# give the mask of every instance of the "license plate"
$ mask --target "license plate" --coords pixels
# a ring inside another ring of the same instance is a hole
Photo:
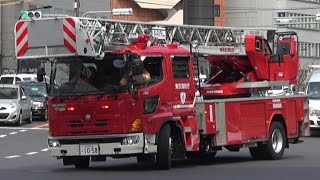
[[[99,155],[99,148],[98,144],[80,144],[80,155],[83,156],[95,155]]]

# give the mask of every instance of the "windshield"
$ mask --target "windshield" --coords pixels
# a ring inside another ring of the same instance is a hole
[[[114,66],[114,61],[119,59],[123,61],[123,55],[114,55],[112,56],[107,56],[102,60],[96,60],[91,58],[83,57],[72,58],[62,59],[57,59],[57,63],[55,65],[55,72],[53,73],[53,77],[51,81],[51,92],[53,96],[85,94],[104,93],[113,93],[121,91],[125,91],[128,89],[126,85],[124,86],[120,84],[121,77],[126,73],[125,68],[126,67],[118,68]]]
[[[27,92],[29,96],[45,96],[47,94],[46,91],[46,86],[43,84],[37,84],[29,83],[31,84],[27,84],[23,85],[24,88]]]
[[[320,82],[310,82],[308,85],[307,92],[307,96],[308,94],[310,98],[320,98]]]
[[[17,88],[11,88],[5,87],[1,87],[0,90],[0,99],[17,99],[18,95],[18,93]]]

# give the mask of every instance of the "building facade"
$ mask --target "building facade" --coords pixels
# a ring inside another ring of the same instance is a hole
[[[74,0],[43,0],[23,1],[8,0],[4,1],[1,1],[0,8],[0,69],[2,74],[5,71],[14,71],[18,70],[17,61],[15,58],[14,45],[14,33],[13,29],[16,22],[20,18],[21,11],[30,9],[39,8],[49,5],[53,7],[49,9],[41,9],[42,14],[61,14],[74,15]],[[110,11],[110,0],[80,0],[80,15],[88,11]],[[20,63],[21,68],[27,68],[31,65],[27,63]]]
[[[123,20],[153,22],[176,24],[196,24],[207,25],[224,26],[225,22],[225,16],[226,0],[161,0],[153,1],[155,0],[111,0],[111,9],[118,8],[133,8],[133,16],[113,16],[113,19],[118,19]]]

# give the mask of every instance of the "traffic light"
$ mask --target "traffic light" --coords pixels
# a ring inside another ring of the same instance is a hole
[[[21,19],[40,19],[41,17],[41,11],[22,11],[21,14]]]

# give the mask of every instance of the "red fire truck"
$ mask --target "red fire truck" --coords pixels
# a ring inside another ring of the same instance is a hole
[[[285,149],[289,147],[289,143],[299,143],[301,136],[308,135],[309,125],[306,100],[304,96],[293,94],[282,96],[265,96],[264,92],[274,85],[295,85],[299,62],[297,50],[297,37],[294,32],[278,33],[271,31],[253,29],[218,27],[152,24],[137,22],[122,22],[110,20],[66,16],[40,19],[20,20],[15,25],[16,56],[18,60],[37,59],[51,61],[51,68],[48,104],[49,129],[48,146],[52,156],[63,160],[64,165],[73,165],[77,168],[87,168],[91,162],[105,161],[107,157],[119,158],[136,157],[138,163],[145,165],[156,165],[162,169],[170,169],[172,160],[197,157],[213,158],[216,153],[224,147],[231,151],[236,151],[247,146],[253,159],[281,159]],[[211,70],[209,77],[204,83],[200,85],[199,58],[204,58]],[[41,67],[38,72],[38,80],[42,79],[45,70]]]

